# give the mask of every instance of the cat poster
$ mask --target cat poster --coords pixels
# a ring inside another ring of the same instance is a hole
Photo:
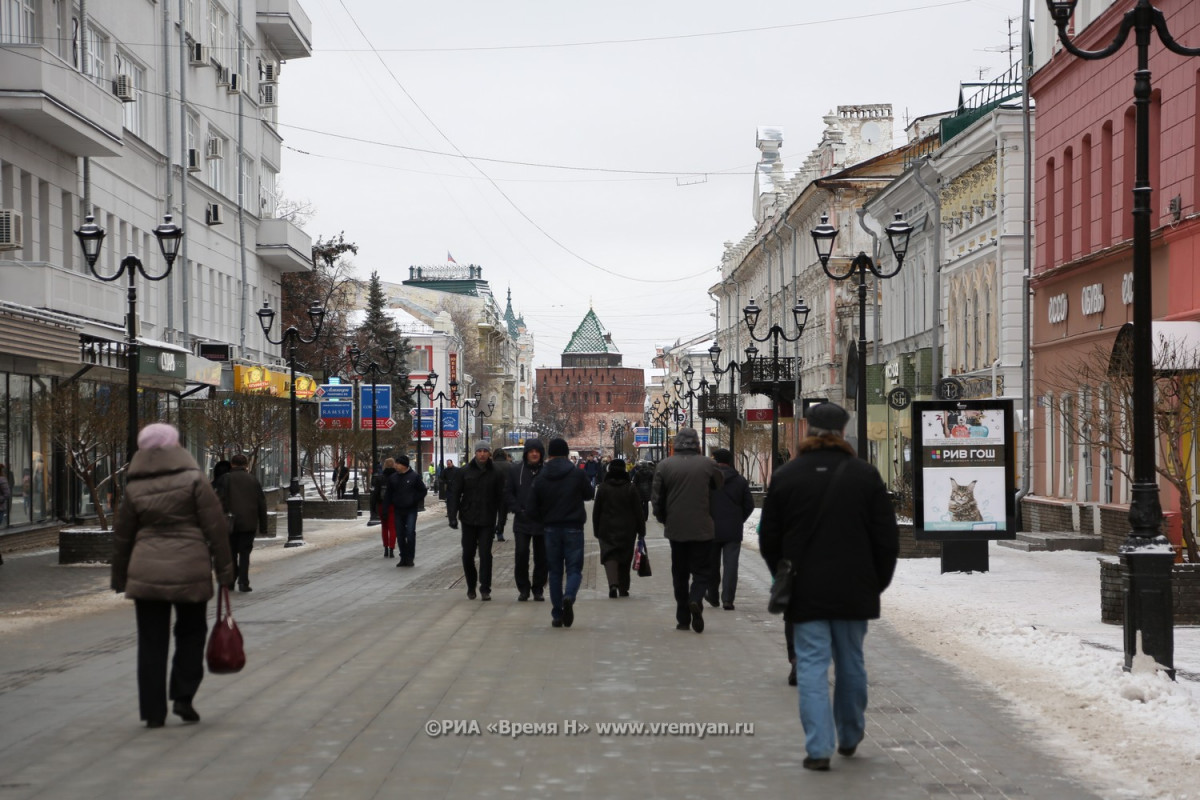
[[[931,540],[1015,539],[1013,416],[1011,399],[969,399],[957,401],[916,401],[911,405],[913,429],[916,433],[913,476],[915,499],[913,513],[915,538]]]
[[[962,467],[926,469],[924,477],[924,529],[930,531],[1004,531],[1007,522],[1004,467]]]

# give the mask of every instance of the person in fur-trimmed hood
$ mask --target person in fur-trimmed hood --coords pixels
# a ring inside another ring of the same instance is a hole
[[[868,683],[862,648],[868,620],[880,617],[880,596],[892,580],[898,553],[898,532],[894,511],[883,480],[873,465],[859,459],[841,434],[850,416],[837,404],[823,403],[811,406],[806,415],[809,436],[800,443],[797,457],[774,472],[764,503],[760,529],[760,552],[774,575],[784,558],[792,564],[792,590],[784,619],[793,626],[800,717],[805,733],[807,756],[802,764],[807,769],[828,770],[833,752],[852,757],[864,734]],[[831,659],[835,667],[834,697],[831,705],[827,674]]]
[[[512,466],[507,475],[506,492],[506,505],[513,518],[512,526],[515,538],[514,567],[514,577],[519,594],[517,599],[522,602],[529,601],[531,591],[535,601],[543,601],[547,574],[545,540],[542,525],[531,517],[531,491],[534,481],[545,465],[546,452],[542,441],[536,438],[526,440],[521,462]],[[530,556],[532,550],[533,560],[532,582],[530,578]]]

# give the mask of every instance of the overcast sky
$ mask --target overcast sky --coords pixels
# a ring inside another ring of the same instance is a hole
[[[750,229],[756,126],[784,128],[784,160],[789,176],[820,140],[822,116],[840,104],[892,103],[900,136],[906,120],[954,108],[961,83],[997,77],[1009,66],[1009,39],[1017,46],[1021,0],[843,0],[837,3],[710,0],[464,0],[452,4],[387,0],[301,0],[313,24],[314,57],[286,63],[281,72],[280,132],[284,137],[282,193],[317,208],[307,230],[314,238],[342,232],[361,247],[355,262],[360,278],[377,269],[384,280],[404,281],[410,265],[445,264],[448,252],[460,265],[479,264],[502,306],[507,289],[536,337],[535,365],[557,366],[561,350],[591,304],[630,366],[648,366],[655,347],[711,330],[713,305],[706,291],[717,281],[723,242],[740,240]]]

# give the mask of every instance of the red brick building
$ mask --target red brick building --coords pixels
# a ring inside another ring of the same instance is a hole
[[[612,454],[614,446],[613,428],[624,423],[625,432],[616,443],[621,452],[631,451],[632,426],[642,422],[645,397],[644,373],[643,369],[623,367],[621,354],[593,310],[589,309],[562,353],[560,367],[539,367],[536,371],[536,389],[535,424],[540,424],[545,432],[556,432],[566,438],[573,449],[584,453],[590,451]]]

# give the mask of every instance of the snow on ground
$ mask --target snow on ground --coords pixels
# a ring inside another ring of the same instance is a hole
[[[1080,779],[1111,787],[1111,797],[1168,798],[1178,800],[1200,796],[1200,627],[1175,627],[1175,667],[1180,671],[1177,682],[1170,681],[1143,656],[1128,674],[1123,669],[1123,629],[1100,622],[1100,569],[1097,553],[1073,551],[1028,553],[993,545],[989,548],[989,573],[940,573],[940,559],[901,559],[892,585],[883,596],[883,621],[921,649],[961,669],[968,677],[983,682],[1013,704],[1013,711],[1026,720]],[[756,549],[757,511],[746,526],[747,544]]]

